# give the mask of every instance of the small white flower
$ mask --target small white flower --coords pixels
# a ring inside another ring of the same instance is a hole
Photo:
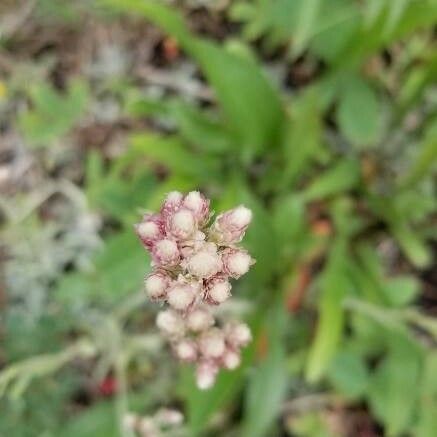
[[[228,343],[232,346],[238,348],[246,346],[250,342],[252,338],[251,332],[249,327],[244,323],[236,322],[232,322],[234,323],[230,323],[225,327],[226,341]]]
[[[192,191],[186,195],[183,201],[183,206],[191,210],[200,226],[202,226],[208,221],[209,217],[209,200],[204,197],[200,192],[196,191]]]
[[[156,214],[147,214],[143,217],[143,221],[140,223],[135,225],[135,229],[137,234],[145,246],[149,249],[152,247],[153,243],[162,238],[163,236],[163,223],[160,215]]]
[[[175,354],[181,361],[188,362],[192,362],[196,361],[197,357],[197,348],[196,344],[193,340],[185,339],[180,341],[174,345]]]
[[[221,270],[222,266],[221,258],[217,252],[215,244],[210,243],[206,243],[187,260],[186,267],[189,273],[194,276],[205,279],[209,278],[217,274]]]
[[[172,234],[175,238],[183,240],[187,239],[193,236],[196,230],[196,226],[195,219],[193,213],[189,209],[183,208],[168,217],[168,221],[167,228],[168,232]]]
[[[186,322],[187,328],[194,332],[199,332],[204,331],[210,327],[214,324],[214,319],[211,313],[207,309],[203,308],[197,308],[192,311],[186,316]]]
[[[219,244],[224,245],[234,244],[240,242],[244,235],[246,230],[252,219],[252,214],[251,210],[242,205],[238,206],[238,207],[221,214],[217,217],[212,230],[212,235]]]
[[[176,242],[172,240],[168,239],[164,239],[157,241],[153,247],[152,252],[153,259],[156,265],[161,266],[173,266],[177,265],[180,260],[180,253]]]
[[[178,210],[183,200],[183,194],[177,191],[173,191],[169,193],[168,193],[165,199],[161,208],[161,214],[164,218]]]
[[[156,319],[156,324],[158,328],[166,334],[173,336],[183,336],[185,329],[185,325],[184,321],[180,315],[176,312],[170,309],[159,312]]]
[[[231,349],[227,349],[224,354],[222,358],[223,365],[226,369],[231,370],[233,370],[237,368],[241,363],[241,357],[239,353]]]
[[[167,300],[170,306],[175,309],[180,311],[184,311],[188,309],[194,301],[196,296],[196,289],[190,284],[177,283],[168,288],[167,294]]]
[[[164,298],[166,294],[166,290],[170,282],[170,278],[163,272],[155,271],[148,275],[145,279],[145,286],[146,292],[148,296],[151,300],[155,300]]]
[[[242,249],[226,248],[222,253],[223,271],[230,276],[236,279],[247,273],[251,265],[254,264],[254,260],[250,256],[247,251]]]
[[[225,350],[225,338],[221,330],[213,328],[206,332],[202,334],[199,340],[199,348],[202,355],[206,358],[218,358],[224,354]]]
[[[226,301],[230,297],[231,285],[229,281],[224,278],[220,277],[216,277],[209,281],[206,287],[206,297],[207,301],[213,304],[217,305],[222,303]]]
[[[218,367],[212,362],[204,361],[199,363],[196,369],[196,381],[197,385],[200,390],[206,390],[210,388],[214,385],[218,371]]]

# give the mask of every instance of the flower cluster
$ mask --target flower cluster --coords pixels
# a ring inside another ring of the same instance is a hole
[[[169,306],[158,314],[156,324],[161,331],[169,340],[175,354],[181,361],[195,363],[197,384],[200,389],[210,388],[214,384],[216,376],[220,368],[233,369],[240,365],[240,349],[248,344],[251,339],[251,332],[246,324],[238,322],[229,322],[220,327],[216,326],[216,321],[211,311],[212,307],[222,304],[231,296],[231,279],[237,279],[246,273],[254,261],[246,250],[237,246],[243,237],[252,217],[251,211],[242,205],[218,215],[212,225],[209,201],[201,193],[194,191],[184,195],[178,192],[171,192],[167,196],[158,214],[145,214],[141,223],[136,225],[136,231],[144,246],[151,253],[153,270],[145,279],[145,289],[150,300],[166,302]]]

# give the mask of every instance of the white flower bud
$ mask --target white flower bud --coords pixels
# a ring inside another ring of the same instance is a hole
[[[241,249],[227,248],[222,252],[223,271],[230,276],[236,279],[247,273],[251,265],[253,265],[255,261],[251,258],[247,251]]]
[[[162,408],[157,412],[155,416],[155,420],[159,423],[163,425],[170,426],[176,426],[182,424],[184,420],[184,418],[183,414],[179,411],[174,409]]]
[[[217,217],[212,230],[212,236],[220,245],[227,245],[240,242],[244,235],[246,230],[252,219],[252,214],[251,210],[242,205],[241,205],[236,208],[221,214]]]
[[[168,193],[162,205],[161,210],[161,215],[164,221],[168,219],[168,217],[176,212],[180,207],[182,203],[183,199],[183,194],[177,191],[173,191]]]
[[[149,249],[152,247],[153,243],[162,238],[163,236],[163,224],[161,216],[158,214],[148,214],[144,216],[144,217],[142,222],[135,225],[135,229],[137,234],[145,246]]]
[[[128,431],[130,431],[134,430],[139,419],[135,414],[131,413],[126,413],[123,417],[123,428]]]
[[[214,363],[207,361],[198,364],[196,371],[196,381],[197,385],[200,390],[206,390],[210,388],[214,385],[218,371],[218,367]]]
[[[180,311],[184,311],[188,309],[194,301],[196,296],[196,289],[190,284],[176,283],[170,287],[167,291],[167,300],[170,306],[175,309]]]
[[[153,419],[149,417],[144,417],[140,419],[138,426],[138,430],[139,434],[143,437],[159,437],[161,433],[158,427],[155,423]]]
[[[196,361],[197,357],[197,348],[196,344],[193,340],[185,339],[180,341],[174,345],[174,350],[176,355],[181,361],[188,362],[192,362]]]
[[[146,292],[148,296],[151,300],[156,300],[164,298],[166,294],[166,290],[171,280],[167,274],[163,272],[155,271],[148,275],[145,279],[145,286]]]
[[[187,328],[194,332],[199,332],[204,331],[211,327],[214,323],[214,319],[211,313],[207,309],[203,308],[196,308],[187,315],[186,320],[186,324]]]
[[[203,333],[199,339],[199,348],[202,355],[206,358],[218,358],[224,354],[225,350],[225,338],[221,330],[217,329],[211,329]]]
[[[171,234],[178,239],[184,240],[192,237],[196,230],[196,226],[195,219],[193,213],[189,209],[183,208],[168,217],[167,230]]]
[[[170,309],[159,312],[156,319],[156,324],[159,329],[164,333],[171,336],[181,336],[184,334],[185,328],[184,320],[182,318],[178,313]]]
[[[187,260],[186,267],[190,274],[199,278],[209,278],[217,274],[221,270],[222,266],[221,258],[220,257],[216,250],[216,246],[214,244],[210,244],[206,243],[202,248],[198,250]]]
[[[156,265],[161,266],[173,266],[177,265],[180,260],[180,253],[176,242],[172,240],[168,239],[164,239],[157,241],[153,247],[152,252],[153,259]]]
[[[204,197],[200,192],[196,191],[192,191],[186,195],[183,201],[183,206],[188,209],[192,211],[196,219],[200,226],[202,226],[208,221],[209,217],[209,200]]]
[[[233,370],[240,366],[241,361],[241,357],[239,353],[231,349],[227,349],[224,354],[222,358],[223,365],[226,369],[231,370]]]
[[[230,297],[231,285],[229,281],[224,278],[220,277],[216,277],[207,282],[206,289],[206,297],[207,301],[213,304],[217,305],[222,303],[226,301]]]
[[[226,341],[227,343],[236,348],[244,347],[251,341],[252,337],[250,329],[245,323],[235,322],[229,324],[225,327]]]

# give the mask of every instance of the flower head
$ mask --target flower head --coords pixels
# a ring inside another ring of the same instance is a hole
[[[151,254],[154,269],[145,279],[145,287],[148,297],[154,301],[159,300],[168,304],[169,308],[157,314],[156,324],[160,331],[168,338],[175,356],[181,361],[196,363],[196,382],[200,389],[208,389],[214,384],[218,371],[222,368],[232,370],[239,366],[241,361],[241,349],[251,341],[251,333],[249,327],[243,323],[237,322],[228,323],[221,327],[221,322],[217,323],[211,309],[227,301],[231,296],[231,278],[237,279],[246,273],[254,262],[248,252],[238,246],[252,218],[251,210],[242,205],[220,214],[212,225],[208,225],[210,218],[209,200],[198,191],[193,191],[184,196],[181,192],[173,191],[168,194],[158,214],[147,214],[135,229],[145,247]]]

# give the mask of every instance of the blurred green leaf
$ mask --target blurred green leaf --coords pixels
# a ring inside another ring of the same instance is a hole
[[[286,352],[284,346],[284,336],[287,325],[286,309],[282,301],[281,297],[276,304],[271,310],[271,314],[266,319],[266,324],[268,347],[267,355],[260,363],[258,367],[251,375],[247,388],[245,402],[245,410],[241,434],[245,436],[258,437],[266,435],[269,428],[274,420],[280,412],[282,402],[286,393],[287,389]]]
[[[340,238],[334,244],[329,255],[328,261],[322,276],[320,285],[322,293],[319,300],[319,317],[315,337],[310,349],[306,370],[306,379],[310,382],[316,382],[323,376],[330,364],[332,359],[335,354],[340,343],[343,331],[344,319],[344,311],[342,306],[342,302],[345,296],[349,293],[350,285],[346,271],[345,263],[347,256],[346,245],[346,241]]]
[[[300,6],[297,18],[297,25],[293,37],[293,53],[295,57],[299,56],[306,47],[310,39],[315,32],[315,26],[323,1],[319,0],[308,0],[300,2]]]
[[[359,161],[356,159],[350,159],[346,158],[339,161],[337,164],[330,168],[313,180],[309,187],[306,188],[303,195],[307,201],[311,201],[320,199],[338,194],[356,187],[360,179],[361,170]]]
[[[418,280],[411,276],[398,276],[389,280],[384,284],[383,289],[385,295],[388,299],[391,304],[397,306],[402,306],[411,303],[417,296],[420,290]]]
[[[381,117],[381,113],[377,95],[372,87],[358,76],[350,76],[344,84],[341,92],[337,114],[337,120],[340,128],[345,137],[355,145],[361,147],[366,147],[373,146],[377,141],[380,135]]]
[[[419,379],[421,363],[421,353],[417,345],[395,334],[391,334],[388,354],[378,366],[375,372],[372,376],[368,394],[371,407],[376,417],[384,423],[386,430],[388,436],[396,436],[401,434],[407,430],[411,425],[414,411],[418,400],[420,388]]]
[[[209,83],[214,89],[226,117],[226,122],[230,127],[237,137],[242,148],[242,155],[245,159],[250,158],[265,148],[275,146],[282,133],[284,114],[279,96],[263,75],[260,69],[255,67],[253,62],[229,53],[214,43],[196,37],[190,34],[179,14],[163,4],[155,1],[145,3],[140,0],[103,0],[103,3],[111,5],[117,9],[128,12],[136,12],[145,16],[154,22],[177,39],[182,46],[200,65]]]
[[[435,413],[437,410],[437,353],[431,350],[425,360],[420,387],[420,393],[418,419],[413,432],[416,437],[428,437],[432,436],[437,428],[437,416]]]
[[[80,80],[75,80],[70,83],[65,94],[61,94],[55,91],[52,87],[45,83],[32,85],[29,91],[30,97],[32,104],[32,109],[21,114],[18,120],[19,125],[29,143],[39,146],[49,146],[52,142],[68,132],[73,125],[77,122],[84,113],[89,99],[89,92],[86,83]]]
[[[160,136],[149,133],[138,133],[131,137],[132,148],[135,152],[139,152],[143,153],[144,158],[149,158],[154,162],[162,165],[170,170],[176,175],[189,176],[200,180],[219,179],[219,173],[218,162],[211,156],[204,156],[200,163],[198,157],[186,147],[178,137],[172,136]]]
[[[282,178],[282,182],[285,186],[291,183],[295,183],[297,178],[304,175],[309,166],[321,148],[321,138],[322,134],[321,127],[321,117],[318,105],[318,95],[314,92],[308,92],[299,99],[295,101],[292,107],[291,116],[286,128],[283,145],[284,151],[285,167]]]
[[[328,371],[328,375],[330,382],[334,385],[335,389],[349,398],[353,399],[359,397],[364,394],[369,381],[369,377],[367,369],[361,357],[349,351],[341,351],[336,355],[332,361]]]

